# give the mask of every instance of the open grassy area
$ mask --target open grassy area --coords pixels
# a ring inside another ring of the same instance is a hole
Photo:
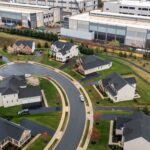
[[[12,121],[16,123],[20,123],[23,119],[27,119],[32,121],[40,125],[47,127],[51,129],[56,130],[59,124],[59,122],[61,117],[61,113],[57,112],[50,112],[48,113],[41,114],[35,115],[30,115],[19,117],[13,118]]]
[[[40,85],[41,89],[43,89],[47,100],[48,104],[50,107],[57,106],[61,106],[61,98],[58,91],[57,90],[51,82],[45,79],[40,79]]]
[[[7,108],[1,107],[0,108],[0,117],[7,118],[5,119],[10,119],[16,117],[17,117],[18,110],[19,112],[21,110],[21,106],[14,106],[12,107]]]
[[[99,111],[95,111],[95,113],[99,113],[100,115],[104,114],[108,114],[119,115],[129,115],[133,113],[131,112],[123,111],[119,110],[115,111],[117,110],[111,110],[113,111],[109,110],[97,110]]]
[[[90,143],[87,150],[109,150],[108,144],[109,136],[109,131],[110,125],[109,121],[101,121],[99,125],[96,125],[94,122],[94,127],[98,129],[100,133],[100,137],[99,141],[95,144],[92,144]]]
[[[44,148],[47,144],[47,142],[43,139],[42,134],[38,139],[27,148],[27,150],[43,150]],[[50,140],[51,138],[50,137],[46,140]]]

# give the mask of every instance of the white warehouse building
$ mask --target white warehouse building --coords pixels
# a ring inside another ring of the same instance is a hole
[[[108,42],[114,40],[118,40],[122,45],[126,45],[135,47],[146,48],[150,48],[150,18],[145,16],[141,16],[112,13],[106,12],[102,12],[99,10],[94,10],[88,13],[79,14],[74,16],[69,17],[68,22],[62,29],[61,27],[61,35],[63,36],[81,39],[90,40],[94,40],[102,42]]]
[[[136,0],[120,0],[116,1],[108,1],[104,2],[103,11],[106,12],[110,12],[124,14],[134,15],[143,16],[150,16],[150,1],[140,0],[142,1]]]
[[[60,7],[64,10],[62,11],[73,13],[71,14],[76,14],[80,12],[88,11],[92,10],[97,9],[98,4],[98,0],[7,0],[9,1],[19,3],[28,4],[44,6],[56,7]]]
[[[29,27],[33,28],[40,27],[52,24],[61,20],[60,19],[61,10],[59,7],[55,7],[51,8],[47,6],[36,6],[25,4],[20,4],[10,3],[0,2],[0,20],[5,24],[9,24],[20,25],[25,27]]]

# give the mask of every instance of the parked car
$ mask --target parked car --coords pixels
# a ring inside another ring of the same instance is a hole
[[[31,74],[25,74],[25,76],[26,78],[31,77]]]
[[[83,95],[81,95],[83,94],[79,95],[80,100],[83,102],[85,101],[85,99]]]
[[[18,115],[29,115],[30,114],[29,109],[24,109],[20,111],[19,110]]]

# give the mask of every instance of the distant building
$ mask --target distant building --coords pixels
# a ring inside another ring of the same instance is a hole
[[[123,147],[123,150],[140,150],[144,149],[145,150],[149,150],[150,146],[150,116],[148,116],[141,112],[137,112],[130,116],[131,115],[127,116],[117,117],[113,122],[113,127],[114,133],[113,131],[109,131],[114,134],[113,135],[112,137],[113,137],[116,139],[120,139],[119,143],[121,143],[121,147]],[[116,144],[116,141],[115,142]]]
[[[77,66],[77,71],[84,75],[86,75],[96,72],[108,69],[112,67],[112,62],[108,60],[103,60],[98,58],[98,57],[91,55],[81,58],[77,59],[77,62],[76,63],[78,67]]]
[[[41,90],[39,86],[27,86],[26,80],[24,75],[20,76],[17,76],[13,75],[1,81],[0,86],[0,108],[1,106],[5,107],[9,107],[18,105],[29,106],[37,106],[41,105],[42,101],[42,95]]]
[[[61,19],[60,15],[61,13],[61,9],[58,7],[52,7],[37,5],[39,6],[35,5],[22,4],[12,3],[0,2],[0,19],[5,25],[9,25],[14,26],[19,25],[28,28],[35,28],[39,27],[48,26],[60,21]]]
[[[61,34],[62,36],[86,40],[99,42],[104,43],[108,43],[111,41],[115,40],[119,41],[120,44],[123,45],[142,48],[150,49],[150,17],[144,16],[131,15],[127,14],[122,14],[107,12],[101,12],[101,10],[94,10],[87,13],[85,13],[72,16],[67,20],[66,21],[64,27],[61,28]]]
[[[48,0],[8,0],[10,1],[18,3],[28,4],[35,5],[45,6],[56,7],[60,7],[63,11],[68,12],[74,14],[76,14],[82,12],[93,10],[98,8],[98,0],[68,0],[70,1],[66,0],[61,1],[59,0],[54,1]]]
[[[118,0],[114,1],[108,1],[104,2],[103,11],[106,12],[110,12],[122,14],[135,15],[142,16],[146,16],[150,17],[150,3],[149,1],[141,0]]]
[[[14,145],[19,148],[27,142],[31,137],[31,131],[21,126],[6,120],[2,118],[0,118],[0,149],[3,149],[3,147],[10,143],[13,145]]]
[[[56,42],[52,44],[50,53],[51,53],[52,56],[56,58],[56,60],[61,62],[65,62],[70,59],[76,56],[78,56],[79,52],[78,47],[78,45],[72,44],[74,43],[66,42],[56,41]]]
[[[110,75],[104,79],[103,78],[100,82],[99,80],[99,86],[100,90],[101,90],[107,94],[110,99],[114,102],[118,102],[130,100],[133,100],[135,96],[136,88],[136,81],[134,77],[125,78],[121,77],[122,76],[117,73],[114,73]]]
[[[24,41],[16,41],[13,45],[8,47],[7,49],[8,53],[13,54],[30,54],[34,53],[35,47],[35,42],[31,41],[27,41],[23,40]]]

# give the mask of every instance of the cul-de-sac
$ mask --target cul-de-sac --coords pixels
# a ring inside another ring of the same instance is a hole
[[[150,1],[146,0],[0,0],[0,150],[150,150]]]

